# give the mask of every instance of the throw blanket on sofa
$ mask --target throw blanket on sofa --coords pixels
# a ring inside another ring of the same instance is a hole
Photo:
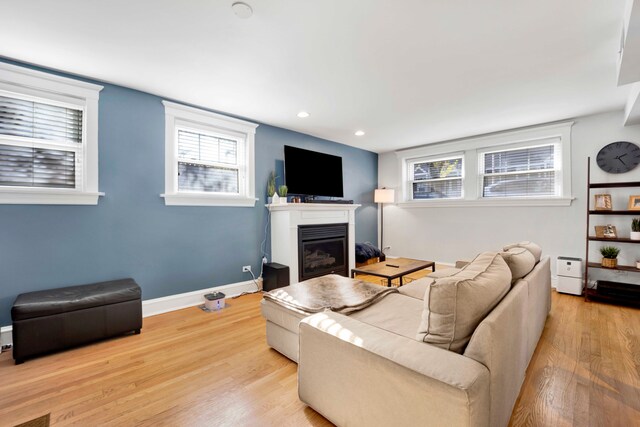
[[[397,288],[389,288],[333,274],[312,279],[282,288],[273,290],[265,294],[264,298],[285,307],[310,314],[328,310],[346,314],[364,309],[390,293],[398,292]]]

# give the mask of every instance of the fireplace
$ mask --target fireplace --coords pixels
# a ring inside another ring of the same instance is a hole
[[[300,231],[310,226],[314,228],[326,225],[346,227],[347,231],[346,244],[347,249],[344,256],[346,267],[340,274],[348,274],[355,266],[355,211],[361,205],[301,203],[268,204],[271,217],[270,221],[271,227],[271,260],[289,267],[290,284],[298,283],[303,276],[301,272],[299,259],[300,243]],[[335,237],[335,233],[322,237],[315,238],[309,230],[305,230],[305,240],[316,240],[331,239]],[[335,270],[331,268],[327,273]],[[340,234],[345,233],[343,228]]]
[[[348,255],[348,224],[339,224],[303,225],[298,226],[298,279],[301,281],[328,274],[338,274],[348,277],[348,268],[349,264]]]

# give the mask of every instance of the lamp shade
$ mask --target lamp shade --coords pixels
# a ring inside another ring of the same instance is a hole
[[[374,202],[377,203],[393,203],[395,198],[394,190],[392,189],[388,189],[385,188],[381,189],[375,189],[374,196]]]

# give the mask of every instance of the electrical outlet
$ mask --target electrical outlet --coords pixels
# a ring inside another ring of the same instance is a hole
[[[267,257],[265,255],[262,259],[262,264],[264,264],[268,263]]]
[[[242,272],[251,272],[251,266],[249,265],[247,265],[242,267]]]

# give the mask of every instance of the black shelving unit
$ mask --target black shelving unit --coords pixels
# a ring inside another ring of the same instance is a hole
[[[640,244],[640,241],[620,237],[614,238],[597,237],[590,234],[590,220],[592,215],[634,215],[640,217],[640,211],[620,210],[589,210],[592,195],[590,190],[597,189],[626,188],[640,187],[640,182],[596,183],[591,183],[590,170],[590,157],[587,160],[587,200],[586,243],[585,269],[584,276],[584,284],[583,288],[585,300],[598,300],[607,302],[627,305],[640,306],[640,297],[633,292],[613,292],[607,293],[593,289],[588,288],[589,268],[615,270],[640,273],[636,266],[618,265],[614,268],[603,267],[600,263],[593,262],[589,262],[589,245],[591,241],[606,242],[612,242],[630,244]],[[627,286],[637,286],[611,282],[607,282],[621,289]]]

